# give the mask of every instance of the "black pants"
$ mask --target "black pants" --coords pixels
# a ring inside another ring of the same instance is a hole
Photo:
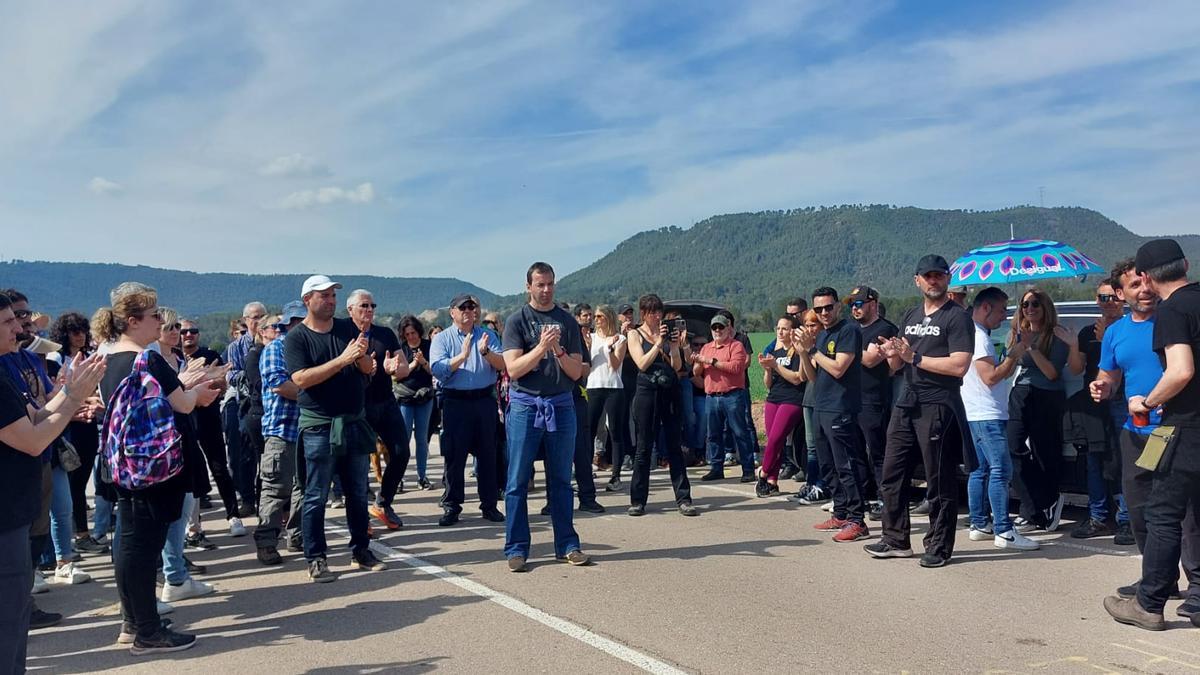
[[[242,453],[241,458],[243,462],[253,462],[253,466],[243,468],[243,474],[250,483],[253,497],[252,505],[258,505],[261,487],[258,470],[263,452],[265,439],[262,434],[262,411],[251,409],[241,417],[241,443]]]
[[[870,470],[873,486],[869,493],[873,492],[878,499],[879,486],[882,482],[883,465],[886,445],[887,429],[891,414],[890,405],[879,408],[864,408],[858,415],[858,424]]]
[[[674,388],[652,390],[637,388],[632,403],[633,422],[635,431],[635,451],[631,481],[630,498],[631,504],[644,506],[648,498],[652,452],[661,428],[665,433],[666,447],[658,450],[666,456],[677,505],[691,501],[690,486],[681,447],[681,421],[678,390]]]
[[[1010,418],[1007,427],[1009,446],[1013,456],[1014,468],[1012,485],[1020,502],[1020,516],[1039,525],[1046,525],[1045,513],[1058,499],[1063,447],[1062,422],[1066,400],[1064,392],[1040,389],[1026,385],[1017,385],[1011,390],[1009,401]]]
[[[29,553],[30,534],[28,525],[0,531],[0,621],[0,673],[25,673],[27,640],[32,602],[30,591],[33,580],[33,568]]]
[[[223,505],[226,519],[232,518],[238,515],[237,495],[227,462],[226,445],[220,417],[203,414],[197,414],[196,420],[197,439],[215,483]]]
[[[624,457],[630,454],[627,436],[621,431],[628,428],[628,421],[629,406],[624,389],[597,388],[588,390],[588,428],[591,432],[588,439],[592,444],[606,422],[611,440],[611,455],[607,458],[611,461],[614,478],[620,476],[620,465]]]
[[[819,461],[833,468],[833,480],[830,484],[834,502],[833,514],[836,518],[863,523],[866,509],[866,487],[869,479],[855,415],[814,410],[815,435]]]
[[[383,474],[379,494],[375,503],[381,506],[390,506],[394,498],[410,459],[409,434],[398,403],[392,400],[369,404],[366,408],[367,421],[387,450],[389,459]]]
[[[1145,506],[1151,491],[1154,473],[1138,467],[1135,463],[1145,446],[1147,437],[1122,428],[1120,433],[1122,489],[1130,517],[1131,527],[1139,552],[1144,552],[1147,530],[1145,518]],[[1181,548],[1181,564],[1188,582],[1190,594],[1200,594],[1200,496],[1193,496],[1190,507],[1182,525]]]
[[[579,502],[585,504],[595,502],[596,496],[596,490],[591,460],[593,445],[591,440],[589,406],[589,402],[577,393],[573,396],[577,429],[576,436],[574,462],[574,473]]]
[[[442,509],[461,513],[465,489],[465,469],[468,455],[473,454],[476,458],[476,478],[481,511],[495,509],[498,498],[495,429],[498,419],[496,401],[489,395],[483,395],[476,398],[457,398],[447,394],[443,401],[443,428],[441,440],[441,451],[444,458],[444,492],[440,502]]]
[[[962,456],[962,439],[958,421],[952,407],[945,404],[919,404],[911,408],[896,407],[892,414],[888,429],[881,488],[883,504],[883,541],[893,546],[906,549],[911,548],[908,504],[912,478],[915,468],[923,462],[926,471],[927,491],[930,504],[929,529],[923,541],[926,552],[948,559],[953,553],[957,513],[957,468]]]
[[[798,470],[800,470],[807,466],[806,428],[802,417],[800,422],[793,430],[785,446],[783,465],[785,467],[793,467]]]
[[[146,500],[122,496],[119,500],[118,511],[120,538],[114,559],[115,576],[124,621],[135,626],[139,637],[149,637],[159,630],[161,623],[156,604],[156,588],[157,560],[161,554],[172,521],[156,513]],[[179,493],[180,504],[176,511],[182,506],[183,494]]]
[[[1171,458],[1165,468],[1153,473],[1152,486],[1143,509],[1147,530],[1143,553],[1142,578],[1138,587],[1138,601],[1145,610],[1160,614],[1168,597],[1177,587],[1183,537],[1183,523],[1190,517],[1194,525],[1200,513],[1200,429],[1180,429],[1176,431],[1177,436]],[[1189,591],[1193,594],[1200,594],[1194,579],[1189,579]],[[1195,564],[1194,540],[1189,547],[1192,558],[1189,562]]]
[[[88,533],[87,502],[86,488],[92,473],[99,446],[99,431],[95,423],[71,422],[68,426],[69,437],[77,451],[82,465],[69,473],[68,477],[72,502],[72,516],[75,534],[82,535]]]

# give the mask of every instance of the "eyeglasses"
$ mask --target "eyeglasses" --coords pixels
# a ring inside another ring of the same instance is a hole
[[[1098,294],[1097,297],[1098,301],[1104,303],[1115,302],[1119,300],[1115,294]]]
[[[820,313],[824,313],[833,312],[835,305],[833,304],[829,304],[827,305],[817,306],[813,306],[813,311]]]
[[[186,329],[180,329],[181,335],[198,335],[201,331],[197,328],[190,328]]]
[[[459,305],[458,308],[461,311],[465,311],[478,309],[478,305],[472,302],[466,302]]]
[[[1021,307],[1024,309],[1037,309],[1041,308],[1041,304],[1039,300],[1029,300],[1021,302]]]
[[[18,310],[13,310],[14,316],[18,319],[25,319],[31,317],[33,312],[27,309],[22,309]]]
[[[357,306],[361,309],[377,309],[377,303],[361,303]]]

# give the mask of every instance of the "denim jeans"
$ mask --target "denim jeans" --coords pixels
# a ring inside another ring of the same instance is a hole
[[[697,415],[693,405],[694,392],[690,383],[685,380],[681,380],[679,399],[679,407],[681,419],[681,432],[683,441],[690,441],[692,437],[691,433],[697,422]],[[700,447],[698,446],[691,446],[684,442],[683,445],[687,447]]]
[[[971,524],[979,530],[986,526],[990,513],[996,535],[1013,529],[1008,510],[1008,491],[1012,473],[1012,462],[1006,435],[1006,420],[969,421],[968,426],[975,446],[978,467],[971,472],[967,484],[968,500]]]
[[[816,433],[815,412],[813,406],[804,406],[803,410],[805,450],[805,480],[808,485],[825,489],[831,481],[829,475],[830,469],[821,465],[816,445]]]
[[[694,390],[691,395],[691,403],[694,416],[694,424],[689,428],[685,428],[685,446],[695,449],[701,449],[706,447],[707,429],[707,396],[696,394]],[[684,383],[685,388],[691,388],[690,383]]]
[[[346,515],[350,537],[350,547],[355,555],[364,552],[369,544],[368,534],[367,495],[369,454],[348,452],[340,457],[333,457],[328,426],[301,430],[300,442],[304,455],[306,470],[306,480],[302,518],[303,542],[306,560],[310,562],[326,557],[327,544],[325,534],[325,505],[329,494],[332,478],[336,474],[340,479],[346,501]]]
[[[1108,484],[1103,474],[1104,458],[1101,453],[1088,452],[1086,456],[1086,468],[1089,516],[1093,520],[1100,522],[1106,522],[1108,517]]]
[[[184,558],[184,549],[187,526],[189,522],[192,510],[196,505],[196,500],[190,492],[185,496],[181,517],[169,525],[165,544],[162,551],[163,572],[167,584],[178,585],[184,583],[189,577]]]
[[[52,478],[53,484],[50,513],[51,523],[51,535],[55,555],[58,560],[67,560],[73,552],[72,520],[73,516],[73,504],[71,494],[70,479],[68,473],[60,467],[54,467],[52,471]]]
[[[746,425],[747,416],[744,407],[748,399],[737,391],[721,396],[707,396],[707,457],[712,470],[723,473],[724,457],[723,437],[727,428],[732,435],[744,474],[754,474],[754,445],[750,437],[752,432]]]
[[[402,404],[400,408],[405,424],[410,436],[415,440],[416,450],[416,467],[418,479],[425,479],[429,452],[429,425],[434,403],[432,398],[424,403],[417,405]]]
[[[573,404],[555,407],[556,431],[534,428],[535,407],[513,402],[509,404],[506,422],[508,460],[508,473],[505,497],[506,527],[505,557],[529,557],[531,544],[528,516],[527,490],[536,456],[544,441],[547,491],[554,536],[555,557],[563,557],[572,551],[581,549],[579,537],[573,526],[573,501],[571,487],[576,431],[575,408]]]
[[[114,504],[97,493],[94,497],[94,508],[93,523],[91,534],[94,539],[100,540],[108,534],[110,527],[114,522]]]

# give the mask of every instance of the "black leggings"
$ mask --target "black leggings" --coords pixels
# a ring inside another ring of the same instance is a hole
[[[603,427],[601,421],[606,421],[608,432],[612,445],[611,465],[614,477],[619,477],[621,463],[624,457],[630,454],[627,439],[629,404],[624,389],[618,388],[597,388],[588,390],[588,427],[591,431],[589,440],[594,448],[595,438]]]
[[[1065,411],[1066,397],[1063,391],[1039,389],[1028,385],[1017,385],[1012,388],[1009,400],[1009,419],[1007,429],[1010,450],[1014,461],[1013,487],[1020,501],[1020,516],[1039,525],[1046,525],[1044,512],[1058,500],[1063,446],[1062,419]]]
[[[680,444],[681,429],[680,424],[678,388],[652,390],[639,388],[634,395],[632,407],[636,440],[636,446],[630,492],[631,504],[644,506],[648,499],[651,452],[658,438],[660,425],[666,436],[666,448],[659,448],[659,455],[667,458],[677,505],[691,501],[686,462],[683,457]]]
[[[227,461],[225,438],[220,423],[220,418],[211,418],[197,416],[195,423],[197,438],[223,504],[226,520],[238,516],[237,496]]]
[[[88,526],[86,492],[87,484],[92,475],[99,444],[99,432],[95,423],[71,422],[68,427],[70,439],[77,451],[82,465],[68,474],[72,504],[72,514],[75,534],[84,535],[89,532]]]
[[[171,521],[154,513],[155,509],[144,500],[121,496],[118,506],[120,536],[114,560],[115,576],[124,621],[135,626],[139,637],[150,637],[162,626],[156,603],[156,588],[157,560],[162,551]],[[181,506],[184,495],[180,492],[179,499]]]

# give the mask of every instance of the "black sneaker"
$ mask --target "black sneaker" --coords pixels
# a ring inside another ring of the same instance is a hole
[[[862,549],[875,558],[910,558],[913,554],[912,549],[900,548],[881,540],[881,541],[865,545]]]
[[[799,468],[791,464],[787,464],[780,469],[779,480],[786,480],[795,476],[799,473]]]
[[[29,626],[31,630],[50,627],[56,625],[62,621],[63,617],[62,613],[47,612],[40,609],[35,606],[31,612]]]
[[[767,487],[766,494],[762,496],[769,498],[770,497],[775,497],[780,495],[780,490],[777,484],[768,482]]]
[[[605,508],[594,500],[579,503],[578,510],[593,513],[605,513]]]
[[[640,504],[632,504],[627,510],[627,515],[637,517],[645,515],[645,506]]]
[[[723,480],[725,477],[723,471],[714,469],[701,476],[700,481],[708,481]]]
[[[242,518],[253,516],[256,512],[256,508],[253,504],[247,503],[242,503],[238,508],[238,516]]]
[[[482,510],[482,517],[486,520],[499,523],[501,522],[505,522],[505,518],[504,514],[494,507],[493,508]]]
[[[213,503],[209,495],[203,495],[199,500],[200,508],[205,510],[213,508]]]
[[[459,513],[453,510],[447,509],[439,520],[438,525],[443,527],[452,525],[458,522],[459,518]]]
[[[178,633],[167,628],[161,628],[153,635],[146,638],[136,636],[130,652],[133,656],[157,653],[166,653],[182,651],[191,648],[196,643],[196,637],[190,634]]]
[[[621,480],[617,477],[612,477],[608,482],[605,487],[606,492],[612,492],[619,491],[622,486]]]
[[[1089,518],[1073,528],[1070,534],[1070,538],[1083,539],[1110,535],[1114,533],[1105,522]]]
[[[319,558],[310,562],[308,573],[310,580],[315,583],[327,583],[335,581],[337,577],[329,568],[325,558]]]
[[[1195,619],[1200,613],[1200,596],[1193,595],[1177,607],[1176,612],[1178,616],[1186,618]]]
[[[938,568],[947,564],[950,559],[939,555],[927,552],[920,557],[919,562],[920,566],[926,568]]]
[[[185,543],[187,547],[196,548],[204,550],[212,550],[217,548],[217,545],[208,540],[204,533],[188,534],[185,539]]]
[[[361,552],[352,554],[352,565],[359,569],[373,571],[383,571],[387,569],[387,564],[378,559],[372,551],[368,548]]]
[[[882,501],[872,501],[869,506],[868,514],[867,515],[869,520],[877,522],[882,521],[883,509]]]
[[[197,564],[192,561],[186,556],[183,556],[186,569],[189,574],[201,575],[207,573],[207,567],[203,565]]]
[[[910,507],[910,513],[914,515],[929,515],[930,511],[930,505],[928,499],[923,499],[921,502],[914,506]]]
[[[755,492],[756,496],[762,498],[767,496],[769,491],[769,484],[766,478],[760,477],[757,481],[755,487]]]
[[[110,546],[106,544],[102,544],[90,535],[78,538],[74,542],[74,549],[82,553],[93,554],[103,554],[109,552]]]
[[[753,472],[744,472],[739,480],[740,483],[748,483],[753,482],[756,480],[755,476]]]
[[[1131,527],[1129,523],[1119,523],[1115,532],[1113,541],[1115,545],[1124,546],[1136,545],[1136,541],[1133,535]]]
[[[261,564],[269,566],[278,565],[282,563],[282,558],[275,546],[265,546],[257,549],[257,559]]]
[[[123,621],[121,629],[116,642],[120,645],[131,645],[135,642],[136,636],[136,628],[133,624]],[[172,623],[172,619],[168,618],[160,618],[160,626],[167,629]]]
[[[420,478],[418,481],[418,487],[422,490],[430,490],[434,488],[431,482],[424,478]]]

